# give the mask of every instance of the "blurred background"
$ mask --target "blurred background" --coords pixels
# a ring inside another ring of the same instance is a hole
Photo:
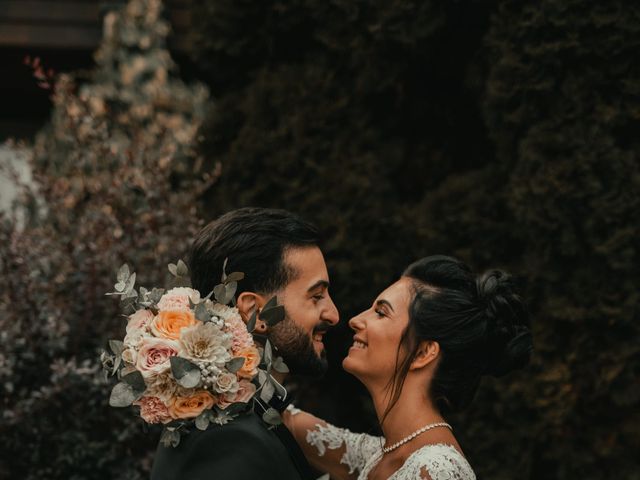
[[[346,320],[361,310],[414,259],[437,252],[458,256],[478,270],[499,266],[517,275],[531,307],[536,350],[530,366],[505,378],[484,381],[470,410],[451,419],[461,445],[480,479],[640,479],[640,394],[639,292],[640,272],[640,5],[630,0],[421,1],[299,0],[129,0],[0,0],[0,140],[0,312],[1,478],[40,479],[147,478],[160,431],[145,429],[133,410],[108,407],[109,386],[100,375],[98,355],[108,338],[123,337],[124,323],[115,300],[107,296],[119,264],[129,262],[143,286],[161,285],[168,277],[165,264],[184,256],[198,228],[229,209],[250,205],[287,208],[300,214],[323,229],[333,296],[344,320],[327,339],[331,370],[318,384],[294,378],[299,405],[340,425],[360,431],[378,431],[366,392],[339,367],[351,338]]]

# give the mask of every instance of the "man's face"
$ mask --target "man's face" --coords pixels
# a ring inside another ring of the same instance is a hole
[[[316,376],[322,375],[327,369],[323,340],[323,336],[328,328],[337,324],[339,320],[339,314],[328,292],[329,278],[323,256],[318,247],[290,248],[284,255],[284,262],[294,274],[292,280],[282,289],[276,293],[279,304],[284,305],[286,315],[284,320],[272,327],[269,337],[282,356],[292,373]]]

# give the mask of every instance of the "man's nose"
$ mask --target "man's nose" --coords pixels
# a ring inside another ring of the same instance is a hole
[[[325,310],[323,311],[322,320],[328,323],[334,327],[339,321],[339,313],[336,306],[331,298],[329,298],[329,304]]]

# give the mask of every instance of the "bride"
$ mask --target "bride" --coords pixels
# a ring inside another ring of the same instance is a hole
[[[350,320],[349,325],[355,332],[353,344],[343,362],[343,368],[361,380],[370,393],[384,437],[357,434],[331,425],[309,414],[290,407],[283,417],[312,466],[336,479],[378,480],[443,479],[470,480],[476,478],[446,419],[447,414],[464,408],[472,399],[483,375],[501,376],[526,364],[533,348],[526,309],[520,297],[515,294],[511,276],[496,269],[476,277],[465,264],[451,257],[431,256],[417,261],[408,267],[400,279],[381,293],[370,308]]]

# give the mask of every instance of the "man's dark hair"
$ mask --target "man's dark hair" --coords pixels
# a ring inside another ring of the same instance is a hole
[[[192,247],[189,263],[192,286],[203,295],[207,295],[220,282],[224,261],[228,259],[226,269],[227,274],[236,271],[245,273],[245,278],[239,282],[237,293],[248,291],[264,294],[272,293],[285,286],[296,277],[296,273],[284,261],[284,256],[288,248],[318,246],[319,242],[318,230],[314,226],[292,213],[284,210],[260,208],[241,208],[227,213],[207,225],[198,233]]]

